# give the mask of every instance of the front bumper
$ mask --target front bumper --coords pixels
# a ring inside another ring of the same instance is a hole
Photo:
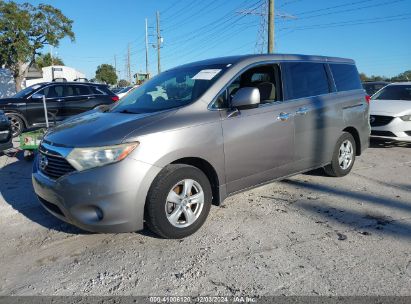
[[[381,126],[372,126],[371,131],[371,137],[398,141],[411,142],[411,121],[404,121],[398,117],[394,117],[388,124]]]
[[[36,157],[33,167],[32,181],[35,192],[44,208],[58,218],[85,230],[95,232],[130,232],[143,229],[144,219],[144,207],[147,193],[152,182],[161,169],[129,157],[117,163],[80,172],[76,171],[63,176],[55,180],[45,176],[38,168],[38,157]]]
[[[12,132],[10,128],[1,128],[0,126],[0,152],[11,148],[13,147],[12,140],[12,135],[11,137]]]

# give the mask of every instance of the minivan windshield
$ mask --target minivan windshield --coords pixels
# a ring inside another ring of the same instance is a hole
[[[406,100],[411,101],[411,85],[388,85],[378,92],[372,97],[372,99],[377,100]]]
[[[127,95],[115,106],[111,110],[111,112],[134,113],[144,113],[155,112],[179,107],[187,105],[196,100],[203,95],[218,78],[220,78],[227,68],[226,64],[207,65],[183,67],[170,70],[162,73],[132,91]]]

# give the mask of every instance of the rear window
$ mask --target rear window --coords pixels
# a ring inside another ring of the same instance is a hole
[[[288,81],[289,95],[289,99],[295,99],[320,95],[329,93],[330,92],[328,79],[324,64],[320,63],[299,63],[286,63],[288,78],[287,76]]]
[[[407,100],[411,101],[411,85],[388,85],[380,91],[373,96],[373,99],[380,100]]]
[[[333,76],[337,90],[338,91],[347,91],[361,89],[362,87],[360,79],[359,74],[355,65],[343,64],[330,64],[330,66]]]
[[[107,86],[91,86],[91,87],[93,94],[98,95],[114,95],[108,88]]]

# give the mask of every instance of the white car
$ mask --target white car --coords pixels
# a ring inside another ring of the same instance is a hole
[[[371,136],[381,138],[392,140],[411,142],[411,82],[404,82],[402,83],[395,83],[387,85],[372,96],[370,106],[370,114]]]
[[[135,87],[131,86],[128,86],[130,87],[126,87],[121,90],[115,94],[120,98],[120,99],[126,95]]]

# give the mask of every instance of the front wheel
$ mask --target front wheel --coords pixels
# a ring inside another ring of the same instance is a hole
[[[355,161],[356,151],[356,146],[355,141],[353,137],[350,133],[344,132],[341,136],[337,142],[333,155],[332,162],[324,168],[326,174],[333,177],[341,177],[347,175],[351,170],[353,166]]]
[[[198,230],[204,223],[208,215],[211,206],[212,198],[212,193],[210,183],[207,177],[202,171],[195,167],[181,164],[169,165],[163,169],[153,182],[147,197],[145,214],[146,222],[150,230],[164,238],[179,239],[189,236]]]

